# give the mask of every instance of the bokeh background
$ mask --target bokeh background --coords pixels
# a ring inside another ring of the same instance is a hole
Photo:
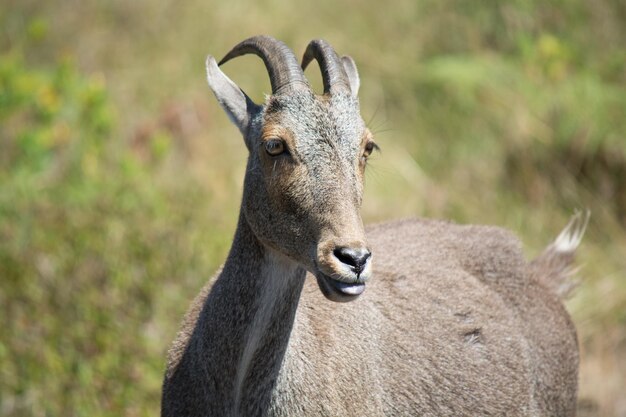
[[[461,0],[333,1],[301,2],[273,0],[241,1],[66,0],[62,1],[2,0],[0,14],[0,416],[157,416],[166,350],[189,303],[225,257],[235,225],[247,152],[235,127],[230,124],[205,84],[204,59],[209,52],[219,58],[238,42],[251,35],[268,33],[288,43],[300,57],[308,41],[321,36],[355,59],[360,70],[362,113],[384,151],[374,156],[368,170],[363,217],[368,222],[414,215],[507,226],[522,237],[528,257],[534,256],[556,236],[576,209],[589,208],[593,215],[579,254],[581,285],[567,305],[577,324],[582,355],[579,416],[626,416],[626,3],[622,0],[523,0],[466,2]],[[271,90],[261,59],[248,55],[228,63],[223,70],[258,102]],[[306,73],[320,91],[319,70],[313,64]]]

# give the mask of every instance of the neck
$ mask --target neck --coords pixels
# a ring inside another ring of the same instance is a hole
[[[210,388],[215,390],[215,403],[226,413],[233,415],[250,415],[268,406],[288,342],[305,276],[305,271],[293,262],[261,244],[254,235],[242,214],[231,250],[222,272],[215,283],[206,301],[196,330],[201,329],[202,349],[210,355],[202,372],[212,380],[207,382]]]

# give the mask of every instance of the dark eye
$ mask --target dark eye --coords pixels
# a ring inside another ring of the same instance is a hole
[[[366,160],[371,154],[374,150],[378,150],[379,148],[377,144],[372,141],[369,141],[365,146],[362,156],[363,160]]]
[[[278,138],[274,138],[274,139],[267,140],[265,143],[265,149],[268,154],[272,156],[277,156],[281,154],[285,151],[285,146],[284,141]]]

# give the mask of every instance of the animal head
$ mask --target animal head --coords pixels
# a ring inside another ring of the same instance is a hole
[[[364,172],[369,155],[377,147],[360,114],[358,98],[359,78],[354,61],[348,56],[340,58],[329,44],[322,40],[310,41],[300,66],[291,50],[283,43],[267,36],[257,36],[239,43],[217,64],[213,56],[206,59],[208,82],[222,108],[241,132],[249,152],[242,207],[244,216],[258,240],[268,247],[290,258],[315,275],[321,290],[327,298],[336,301],[349,301],[361,294],[371,274],[372,256],[367,244],[359,211],[362,199]],[[256,104],[232,81],[218,67],[233,58],[249,53],[257,55],[263,59],[270,78],[272,93],[263,104]],[[323,95],[315,95],[302,70],[315,59],[321,68],[324,90]]]

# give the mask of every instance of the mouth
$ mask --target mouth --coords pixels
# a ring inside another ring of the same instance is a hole
[[[325,297],[332,301],[339,302],[348,302],[355,299],[365,291],[365,283],[360,282],[348,283],[334,279],[319,272],[316,276],[319,287]]]

